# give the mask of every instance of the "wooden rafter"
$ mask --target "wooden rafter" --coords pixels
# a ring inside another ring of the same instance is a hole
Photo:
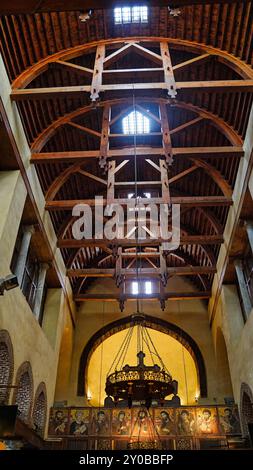
[[[159,246],[164,240],[160,238],[154,239],[149,238],[145,239],[126,239],[128,238],[110,240],[104,239],[95,239],[85,239],[81,240],[71,239],[64,239],[58,240],[58,248],[79,248],[87,246],[103,247],[109,245],[126,247],[145,246]],[[180,238],[180,245],[195,245],[199,244],[204,245],[215,245],[223,243],[223,235],[191,235],[183,236],[183,234]]]
[[[127,301],[125,300],[131,301],[131,300],[135,302],[136,298],[146,299],[150,301],[159,300],[161,299],[161,292],[156,292],[149,295],[142,293],[136,295],[130,294],[125,294],[121,296],[116,294],[91,294],[93,293],[85,294],[80,293],[73,297],[76,302],[95,301],[123,301]],[[164,299],[173,301],[186,300],[204,299],[208,300],[211,296],[211,291],[201,291],[197,292],[164,292]]]
[[[232,198],[228,198],[223,196],[191,196],[193,197],[185,196],[171,196],[171,204],[180,204],[181,206],[196,207],[203,206],[201,207],[224,206],[231,206],[233,203]],[[95,206],[95,199],[85,199],[81,200],[60,200],[48,201],[45,206],[46,210],[50,211],[67,210],[72,210],[75,205],[80,204],[86,204],[91,207]],[[161,204],[163,203],[163,198],[149,198],[148,203]],[[125,205],[129,204],[129,199],[117,199],[116,202],[120,204]],[[138,203],[143,204],[147,203],[147,199],[142,199],[140,198]],[[106,204],[105,199],[102,203]]]
[[[179,156],[185,156],[190,157],[199,156],[203,159],[212,156],[222,158],[227,155],[232,158],[239,158],[243,156],[244,152],[243,148],[240,146],[223,146],[219,147],[187,147],[177,148],[173,147],[173,153],[174,157]],[[58,161],[74,162],[79,160],[97,158],[101,155],[99,151],[66,151],[64,152],[52,152],[32,153],[31,158],[31,163],[37,164],[44,163],[54,163]],[[153,147],[144,147],[138,148],[137,146],[136,153],[139,156],[146,156],[163,155],[164,153],[163,148],[157,149]],[[126,148],[122,149],[108,150],[108,157],[130,157],[134,155],[134,152],[132,148]]]
[[[97,70],[96,81],[94,80],[91,86],[78,85],[41,88],[36,88],[14,89],[11,93],[11,99],[14,101],[51,99],[65,99],[67,95],[75,97],[81,97],[85,92],[91,94],[91,99],[94,101],[99,98],[99,92],[129,90],[140,90],[159,89],[163,90],[168,89],[167,83],[163,82],[156,82],[135,83],[133,87],[133,83],[117,84],[101,84],[99,69]],[[229,91],[240,92],[244,91],[253,92],[253,79],[243,80],[218,80],[196,81],[175,82],[176,90],[197,90],[207,92],[231,92]]]
[[[216,274],[216,268],[211,266],[177,266],[175,267],[166,267],[166,269],[168,276],[189,276],[201,274]],[[106,269],[100,268],[88,268],[84,269],[67,269],[67,277],[96,277],[113,278],[115,275],[115,269],[113,268]],[[139,268],[139,273],[140,278],[147,277],[155,277],[159,276],[159,268]],[[122,268],[121,273],[123,276],[136,278],[137,274],[135,268]]]

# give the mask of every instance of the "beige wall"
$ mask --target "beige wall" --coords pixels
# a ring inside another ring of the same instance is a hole
[[[14,373],[13,380],[15,384],[16,373],[20,365],[26,361],[30,362],[32,369],[35,393],[40,382],[45,382],[46,386],[48,403],[50,407],[54,399],[56,377],[59,349],[63,319],[67,314],[66,302],[61,289],[49,289],[45,305],[44,332],[36,319],[19,287],[5,293],[4,296],[0,296],[0,328],[8,331],[12,342],[14,355]],[[10,264],[26,197],[26,192],[22,178],[18,171],[12,172],[0,172],[0,278],[10,274]]]
[[[253,391],[253,372],[252,363],[253,341],[253,310],[244,325],[244,322],[236,286],[234,285],[223,285],[221,289],[220,295],[217,295],[218,287],[221,283],[222,276],[225,271],[227,262],[227,252],[233,241],[234,231],[234,227],[236,227],[240,217],[245,189],[246,191],[247,185],[253,198],[253,181],[252,160],[253,138],[253,107],[252,107],[247,131],[244,144],[245,156],[241,160],[233,194],[234,205],[230,208],[227,222],[224,234],[224,243],[221,248],[217,265],[217,273],[215,277],[212,289],[213,294],[209,304],[209,317],[213,319],[212,326],[212,332],[215,346],[216,345],[218,331],[221,330],[225,340],[227,351],[232,384],[235,401],[240,403],[240,393],[241,385],[244,381]],[[220,364],[219,350],[216,350],[216,363]]]
[[[214,341],[216,341],[217,331],[221,327],[226,344],[230,368],[233,390],[236,403],[240,403],[240,389],[242,383],[247,383],[253,391],[253,375],[252,362],[253,340],[253,310],[244,325],[244,322],[238,296],[236,286],[232,285],[223,286],[222,293],[220,297],[212,330],[213,331]],[[219,350],[217,356],[217,361],[219,361]]]
[[[43,328],[39,325],[19,287],[0,296],[0,329],[6,329],[11,337],[14,353],[14,374],[13,379],[15,383],[16,373],[20,365],[27,360],[31,363],[34,383],[34,394],[40,382],[45,382],[47,391],[47,398],[49,407],[53,405],[59,353],[64,324],[69,321],[71,306],[72,315],[75,316],[75,307],[72,300],[72,293],[69,281],[65,276],[65,267],[60,252],[56,247],[56,239],[49,215],[44,209],[44,199],[35,169],[30,163],[30,150],[22,126],[16,105],[10,102],[10,84],[0,56],[0,93],[21,158],[30,184],[40,217],[43,222],[47,236],[47,240],[55,257],[53,261],[57,269],[65,289],[48,289],[44,313]],[[0,172],[0,278],[10,274],[10,264],[27,195],[27,191],[21,173],[17,171]],[[0,158],[4,160],[5,156],[0,153]]]
[[[217,370],[211,333],[208,321],[207,307],[204,301],[198,300],[192,300],[190,301],[167,301],[166,308],[164,312],[160,309],[160,305],[156,302],[151,302],[143,301],[142,306],[143,310],[146,314],[166,320],[180,327],[193,338],[198,345],[203,356],[207,372],[208,399],[202,399],[202,403],[215,403],[214,399],[222,402],[225,395],[224,390],[220,390],[220,396],[217,384]],[[73,350],[71,374],[68,389],[68,393],[65,397],[68,401],[68,405],[74,405],[83,406],[86,404],[85,397],[77,397],[77,382],[79,361],[83,350],[90,337],[105,325],[122,317],[130,315],[136,310],[136,306],[135,302],[127,302],[123,313],[121,313],[117,302],[86,302],[81,304],[78,311]],[[192,286],[181,278],[174,278],[169,281],[170,290],[179,291],[184,289],[193,290]],[[93,285],[91,289],[94,292],[105,292],[110,289],[116,289],[112,280],[107,280]],[[60,391],[60,386],[57,386],[56,401],[61,401],[63,397]],[[64,362],[66,353],[60,359],[60,364]],[[98,363],[97,374],[99,370],[99,365]],[[59,381],[63,380],[60,376]]]

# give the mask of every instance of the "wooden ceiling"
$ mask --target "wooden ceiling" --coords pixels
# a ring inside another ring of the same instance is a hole
[[[167,7],[151,6],[148,24],[114,25],[112,9],[97,10],[88,22],[80,23],[78,11],[68,11],[2,16],[0,20],[1,50],[9,77],[13,84],[13,98],[17,102],[38,175],[47,201],[46,206],[50,213],[77,300],[85,299],[88,285],[87,268],[93,278],[103,274],[107,277],[113,276],[116,260],[112,244],[77,243],[71,239],[71,212],[73,201],[93,199],[97,193],[106,197],[107,187],[104,183],[107,179],[97,157],[101,156],[104,111],[110,106],[111,116],[108,161],[115,159],[118,165],[126,158],[130,160],[117,177],[116,198],[126,198],[134,180],[133,152],[133,137],[123,137],[120,117],[135,104],[151,116],[151,135],[141,135],[136,140],[139,154],[137,165],[138,180],[147,182],[146,186],[140,185],[139,195],[143,195],[144,190],[151,192],[152,198],[161,197],[161,189],[153,183],[157,180],[157,170],[145,161],[150,158],[156,166],[167,155],[161,149],[168,148],[174,156],[173,164],[169,166],[170,198],[182,202],[181,220],[182,242],[176,252],[167,254],[166,261],[169,274],[187,275],[198,289],[200,298],[208,298],[231,199],[231,195],[235,182],[252,101],[252,61],[253,13],[252,2],[240,2],[208,4],[204,2],[191,2],[199,4],[182,6],[182,15],[175,19],[169,15]],[[117,53],[131,40],[148,51],[139,55],[133,46],[126,55],[121,52],[102,75],[104,89],[99,92],[99,100],[92,104],[88,92],[93,74],[96,53],[103,43],[105,39],[105,58]],[[176,99],[168,97],[167,90],[155,84],[164,82],[164,69],[151,58],[160,55],[160,42],[168,42],[173,72],[173,83],[178,87]],[[153,275],[150,269],[159,269],[159,257],[155,251],[151,257],[144,256],[146,250],[152,247],[143,247],[143,277]],[[122,268],[126,269],[134,255],[133,247],[124,245],[125,257]],[[166,145],[164,129],[165,120],[168,126],[170,138]],[[159,121],[162,105],[166,111],[162,125]],[[131,84],[127,89],[120,90],[126,83]],[[78,171],[68,170],[75,164]],[[205,61],[198,57],[206,53]],[[198,81],[198,89],[192,85]]]
[[[132,5],[136,5],[136,0],[112,0],[95,0],[71,0],[71,2],[67,2],[63,0],[13,0],[8,5],[6,1],[2,0],[0,2],[0,14],[8,15],[9,14],[32,13],[54,11],[74,11],[76,10],[81,11],[85,10],[106,8],[107,9],[119,6]],[[168,0],[139,0],[137,5],[145,5],[149,4],[151,6],[166,7],[170,4],[170,7],[181,7],[187,5],[205,5],[207,0],[172,0],[168,2]],[[220,0],[219,4],[228,3],[235,3],[234,0]],[[209,0],[208,4],[213,4],[217,3],[217,0]],[[244,0],[240,3],[246,3],[248,0]]]

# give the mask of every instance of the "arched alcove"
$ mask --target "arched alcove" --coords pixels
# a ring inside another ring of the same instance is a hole
[[[201,397],[207,397],[207,389],[206,370],[202,354],[196,342],[183,330],[177,326],[164,320],[146,315],[145,320],[146,327],[168,335],[180,343],[190,354],[195,364],[198,383],[198,389]],[[123,330],[126,330],[131,324],[132,317],[128,316],[108,324],[94,334],[87,343],[82,352],[79,363],[78,382],[78,396],[87,396],[88,388],[88,380],[87,373],[89,364],[93,353],[103,341],[115,334]]]
[[[1,384],[0,393],[0,404],[4,405],[8,404],[11,389],[9,388],[12,384],[13,372],[14,365],[13,350],[11,339],[7,330],[1,330],[0,333],[0,386]]]
[[[182,405],[195,405],[195,397],[199,395],[198,375],[195,363],[189,351],[177,340],[166,334],[148,327],[147,331],[152,341],[156,346],[157,351],[163,362],[166,368],[170,373],[173,379],[178,381],[178,394],[181,400]],[[91,356],[87,370],[88,395],[91,397],[90,402],[91,406],[103,406],[106,397],[105,388],[106,376],[119,350],[119,347],[128,333],[129,329],[115,333],[103,341],[95,350]],[[130,344],[124,356],[124,360],[121,366],[126,364],[133,365],[137,364],[137,328],[135,328],[132,333]],[[161,365],[158,358],[154,355],[150,355],[147,346],[144,341],[142,349],[145,353],[144,364],[151,367],[155,362]],[[167,400],[173,397],[168,395]]]
[[[33,379],[31,366],[29,362],[24,362],[19,368],[17,372],[16,379],[16,387],[15,392],[13,398],[13,403],[18,406],[18,414],[20,419],[27,422],[30,420],[31,412],[33,397]]]
[[[241,422],[242,432],[244,436],[248,436],[249,434],[248,425],[249,423],[253,424],[253,395],[252,391],[249,386],[245,383],[242,383],[241,387],[240,398],[240,412]]]
[[[216,354],[217,374],[217,378],[219,387],[218,387],[220,395],[223,394],[224,397],[233,397],[233,392],[231,379],[227,349],[223,333],[220,327],[219,329],[218,327],[216,335]]]
[[[46,387],[44,383],[40,383],[36,391],[34,401],[33,414],[32,419],[34,428],[37,433],[43,436],[44,434],[46,422],[47,412],[47,398]]]

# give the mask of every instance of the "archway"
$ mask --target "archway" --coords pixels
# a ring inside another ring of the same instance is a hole
[[[14,363],[13,354],[13,349],[11,340],[9,334],[6,330],[1,330],[0,333],[0,386],[1,384],[0,393],[0,404],[4,405],[8,404],[10,392],[11,388],[8,388],[12,383]]]
[[[216,335],[216,350],[217,376],[219,393],[225,397],[233,397],[233,392],[231,379],[226,345],[223,333],[220,327],[219,329],[218,327]]]
[[[199,389],[197,369],[194,361],[189,351],[179,341],[167,334],[150,328],[147,330],[152,342],[156,346],[158,354],[161,358],[166,368],[169,372],[174,380],[178,382],[178,394],[182,405],[195,405],[196,396],[199,396]],[[106,397],[105,388],[106,377],[112,365],[112,361],[117,355],[121,344],[129,333],[129,328],[118,332],[105,339],[96,349],[91,356],[87,370],[88,395],[90,398],[90,406],[103,406]],[[131,335],[131,340],[128,347],[125,351],[123,360],[122,365],[128,364],[133,365],[137,364],[137,328],[134,328]],[[151,366],[155,363],[160,365],[158,357],[154,354],[151,356],[146,342],[144,340],[142,348],[145,355],[144,362],[146,366]],[[167,400],[173,397],[168,395]],[[115,371],[112,368],[111,372]]]
[[[33,424],[36,432],[43,436],[45,428],[47,411],[47,404],[46,387],[44,383],[40,383],[38,387],[35,395],[33,413]]]
[[[253,424],[253,394],[250,388],[246,383],[242,383],[241,387],[240,402],[240,408],[241,422],[242,432],[244,436],[248,436],[249,435],[249,431],[248,424]]]
[[[207,397],[207,383],[205,366],[202,354],[196,342],[183,330],[177,326],[164,320],[146,315],[146,326],[154,330],[159,331],[170,336],[183,345],[192,357],[195,364],[198,381],[199,392],[201,397]],[[88,388],[87,373],[89,364],[92,354],[96,349],[104,340],[121,331],[129,328],[132,317],[128,316],[111,323],[102,328],[92,336],[84,348],[80,358],[78,377],[78,388],[77,392],[78,396],[87,396]]]

